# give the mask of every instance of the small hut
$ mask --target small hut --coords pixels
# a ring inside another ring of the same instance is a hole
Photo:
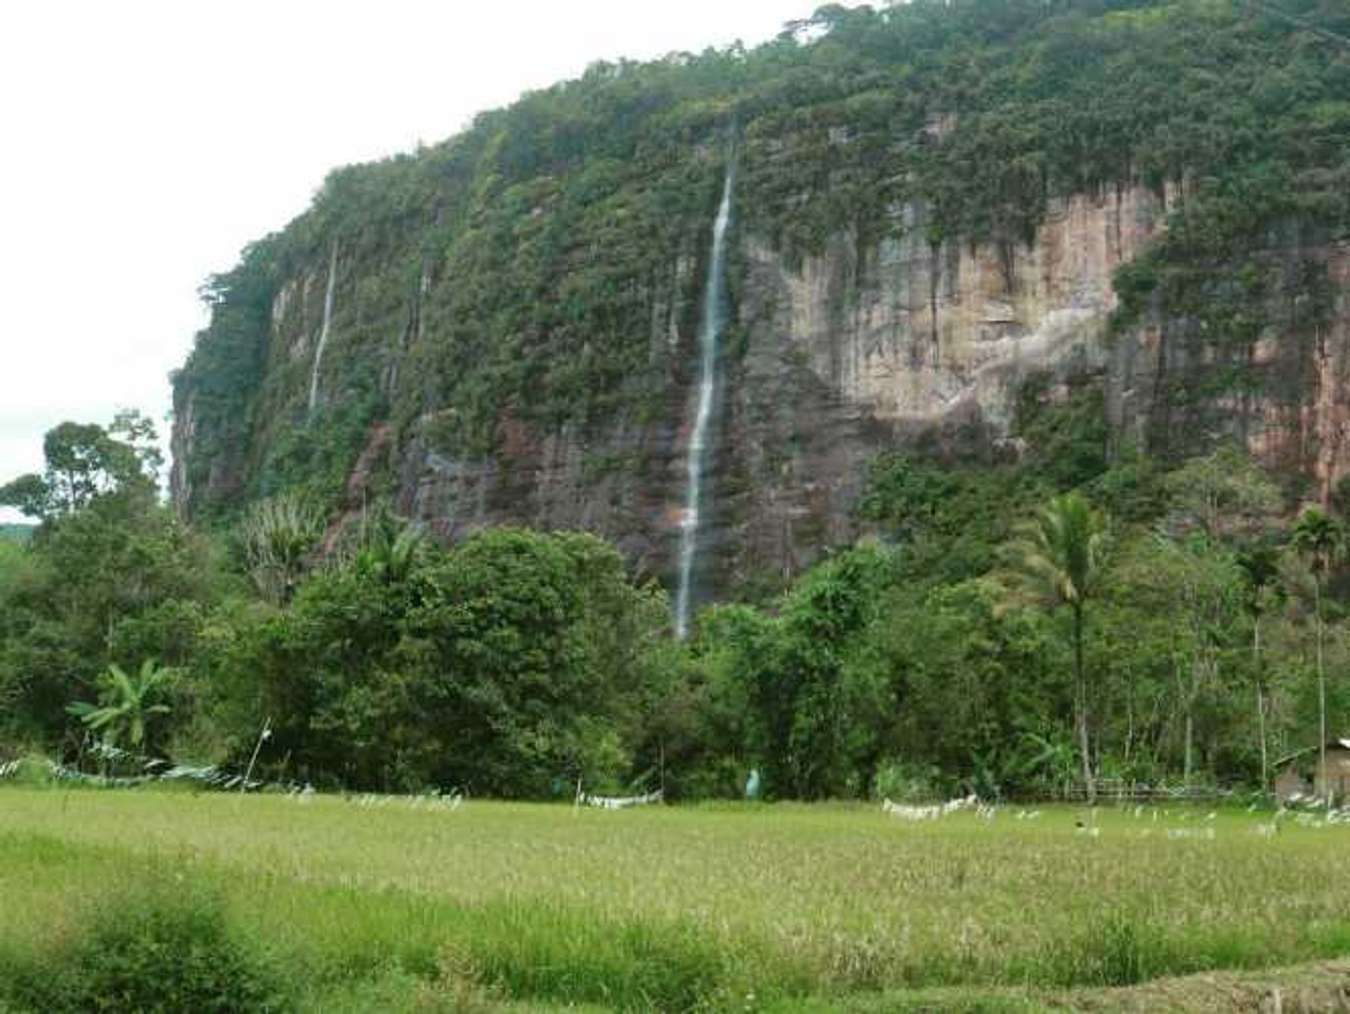
[[[1329,741],[1326,745],[1324,760],[1319,750],[1314,777],[1314,788],[1317,795],[1324,798],[1329,795],[1332,799],[1344,802],[1350,799],[1350,738],[1342,738]]]
[[[1315,746],[1307,747],[1276,761],[1274,766],[1278,772],[1272,787],[1277,800],[1284,802],[1311,795],[1323,799],[1330,793],[1332,799],[1344,803],[1350,800],[1350,738],[1341,738],[1328,741],[1325,748],[1325,771],[1323,767],[1323,751]]]
[[[1283,803],[1311,794],[1311,785],[1307,779],[1300,770],[1296,762],[1291,761],[1282,768],[1274,781],[1273,789],[1276,800]]]

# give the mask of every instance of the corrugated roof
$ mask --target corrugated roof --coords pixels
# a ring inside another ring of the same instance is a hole
[[[1277,759],[1272,762],[1272,767],[1280,767],[1311,753],[1318,751],[1318,746],[1308,746]],[[1342,749],[1350,751],[1350,738],[1336,738],[1328,741],[1326,745],[1328,749]]]

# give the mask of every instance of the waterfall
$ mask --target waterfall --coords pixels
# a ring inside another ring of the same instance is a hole
[[[331,252],[321,327],[312,368],[308,407],[308,412],[312,416],[317,403],[321,362],[328,338],[333,307],[338,247],[335,239]]]
[[[721,201],[713,229],[712,249],[705,288],[702,324],[699,339],[699,389],[696,416],[687,452],[687,479],[685,509],[682,516],[679,561],[679,576],[675,607],[676,634],[681,639],[687,637],[690,613],[693,569],[699,545],[703,484],[709,449],[708,432],[711,420],[716,386],[716,371],[719,341],[724,322],[724,262],[726,239],[730,218],[734,179],[734,164],[727,169]]]

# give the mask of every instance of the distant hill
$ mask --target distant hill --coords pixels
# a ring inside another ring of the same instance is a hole
[[[28,543],[36,526],[30,524],[0,523],[0,540]]]

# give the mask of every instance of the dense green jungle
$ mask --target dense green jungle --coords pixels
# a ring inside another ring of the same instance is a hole
[[[1326,432],[1305,421],[1336,400],[1350,261],[1350,10],[1335,0],[920,0],[877,9],[828,6],[766,45],[611,64],[482,116],[456,138],[395,159],[332,172],[308,211],[203,286],[212,315],[175,382],[172,505],[161,501],[162,460],[152,424],[136,413],[54,428],[45,441],[46,470],[0,487],[0,501],[42,522],[29,540],[0,539],[0,762],[29,752],[117,775],[119,754],[253,770],[259,779],[382,792],[440,789],[527,800],[662,788],[670,800],[742,796],[752,771],[764,799],[1042,797],[1087,791],[1103,779],[1197,787],[1261,787],[1290,765],[1307,775],[1318,742],[1350,734],[1350,484]],[[1114,273],[1115,311],[1087,339],[1105,352],[1039,364],[1016,377],[1007,419],[863,427],[838,501],[792,530],[787,556],[741,559],[736,538],[765,482],[810,483],[793,448],[811,440],[809,420],[762,438],[739,420],[758,405],[803,403],[807,368],[786,356],[780,386],[756,389],[753,250],[795,271],[844,242],[858,277],[903,233],[936,259],[981,245],[1016,264],[1062,198],[1134,189],[1170,195],[1163,227]],[[706,583],[688,638],[673,634],[670,540],[644,535],[683,459],[674,453],[690,388],[713,213],[731,159],[737,188],[722,357],[727,400]],[[579,449],[578,503],[603,487],[604,524],[510,513],[539,470],[519,464],[546,438]],[[1112,351],[1158,333],[1147,405],[1123,422]],[[506,476],[477,513],[419,493],[424,461],[448,473]]]

